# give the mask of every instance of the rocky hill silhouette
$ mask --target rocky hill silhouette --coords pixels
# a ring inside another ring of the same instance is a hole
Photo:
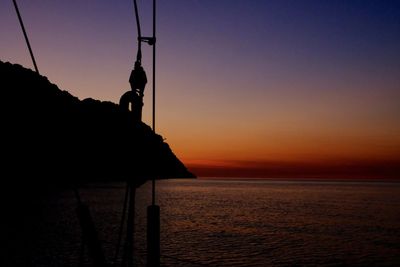
[[[8,181],[57,183],[89,181],[124,181],[133,179],[138,186],[154,176],[158,179],[173,178],[191,178],[195,177],[176,156],[160,135],[154,133],[150,127],[142,122],[134,122],[131,112],[124,110],[114,103],[106,101],[101,101],[90,98],[81,100],[51,83],[47,78],[19,65],[0,61],[0,68],[2,103],[2,172],[8,174],[3,178]]]

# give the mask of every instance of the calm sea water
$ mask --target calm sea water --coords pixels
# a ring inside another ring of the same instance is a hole
[[[174,180],[157,181],[157,203],[161,208],[161,266],[381,266],[400,266],[400,183],[351,182],[282,180],[245,181],[203,180]],[[81,261],[87,267],[91,263],[86,251],[81,249],[81,234],[78,220],[75,212],[76,200],[72,192],[64,191],[46,205],[48,212],[39,230],[42,237],[36,242],[32,266],[78,266]],[[88,204],[108,261],[112,260],[115,254],[125,191],[125,184],[100,185],[96,184],[80,189],[81,199]],[[146,256],[146,208],[151,202],[151,190],[149,182],[137,190],[136,201],[135,256],[136,266],[145,266]]]

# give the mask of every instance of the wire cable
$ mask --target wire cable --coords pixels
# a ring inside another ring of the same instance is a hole
[[[156,70],[155,72],[156,62],[156,58],[155,60],[156,54],[156,42],[155,44],[156,36],[156,0],[153,0],[153,42],[154,40],[153,47],[153,73],[152,77],[153,91],[153,99],[152,108],[153,106],[152,113],[152,126],[154,134],[156,132],[155,127],[155,113],[156,113],[155,109],[156,105],[155,100],[156,100],[155,96],[156,90],[156,82],[155,78]],[[153,175],[152,184],[152,205],[155,205],[155,178]]]
[[[23,22],[22,18],[20,14],[18,6],[16,0],[13,0],[13,3],[18,17],[21,28],[23,32],[26,43],[32,60],[35,70],[38,74],[40,74],[37,66],[33,52],[27,35]]]
[[[137,1],[135,0],[133,0],[135,14],[137,29],[138,38],[137,36],[138,45],[138,49],[136,61],[140,63],[141,63],[142,56],[141,49],[141,43],[142,41],[140,21],[139,17]]]

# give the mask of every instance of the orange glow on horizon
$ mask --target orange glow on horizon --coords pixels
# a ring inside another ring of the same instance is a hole
[[[218,161],[214,162],[210,161],[187,161],[185,163],[189,170],[199,177],[213,177],[236,178],[345,178],[388,179],[400,179],[400,160],[395,159],[393,160],[373,160],[321,161],[302,161],[283,162],[275,161]]]

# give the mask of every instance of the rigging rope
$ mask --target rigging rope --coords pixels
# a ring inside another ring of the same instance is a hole
[[[21,28],[23,32],[26,43],[32,60],[35,70],[39,75],[39,72],[34,56],[26,31],[22,20],[16,0],[13,0],[13,3],[18,17]]]
[[[102,267],[106,265],[106,261],[102,249],[100,241],[98,238],[97,233],[88,206],[82,202],[77,185],[74,185],[73,190],[75,197],[77,201],[77,206],[76,210],[82,230],[82,235],[83,241],[81,247],[81,254],[80,258],[83,259],[84,247],[84,242],[88,247],[88,251],[94,262],[96,266]],[[37,65],[23,22],[16,0],[13,0],[13,2],[25,39],[36,73],[40,75]]]
[[[138,49],[136,61],[140,63],[141,63],[142,54],[141,51],[141,43],[142,41],[140,21],[138,11],[137,1],[135,0],[133,0],[134,4],[135,14],[137,28],[138,38],[137,36],[138,45]]]
[[[117,262],[122,239],[123,230],[125,219],[127,208],[128,201],[129,195],[129,188],[128,183],[125,190],[125,195],[124,200],[122,214],[119,231],[118,235],[118,239],[115,253],[113,263],[114,264]]]
[[[153,68],[152,82],[153,86],[152,109],[152,129],[155,134],[155,86],[156,82],[155,77],[155,71],[156,59],[155,61],[156,48],[155,44],[156,40],[156,0],[153,0],[153,37],[142,37],[141,33],[141,29],[139,16],[138,9],[137,0],[133,0],[136,22],[138,37],[138,49],[136,62],[140,67],[142,57],[141,46],[141,42],[147,42],[148,44],[153,46],[153,58],[152,62]],[[155,205],[155,179],[153,176],[152,183],[152,205]]]

